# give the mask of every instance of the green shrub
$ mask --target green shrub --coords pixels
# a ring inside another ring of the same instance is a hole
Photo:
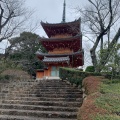
[[[85,71],[88,72],[95,72],[94,66],[88,66]]]
[[[104,76],[106,77],[104,78],[113,79],[120,79],[120,75],[112,74],[112,72],[105,72],[101,74]]]
[[[59,68],[59,77],[63,80],[67,80],[71,83],[73,84],[73,83],[77,85],[78,87],[78,85],[82,85],[82,81],[85,77],[90,76],[97,76],[101,74],[99,73],[88,72],[80,71],[75,69],[69,68],[64,68],[66,67],[62,68]]]
[[[4,79],[3,75],[0,75],[0,81]]]
[[[0,82],[9,82],[12,78],[13,80],[13,76],[9,75],[0,75]]]

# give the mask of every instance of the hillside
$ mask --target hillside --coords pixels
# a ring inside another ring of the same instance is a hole
[[[100,77],[88,77],[83,80],[83,84],[85,91],[83,92],[87,95],[86,98],[85,98],[81,108],[79,110],[78,116],[78,120],[120,120],[120,80],[116,79],[112,80],[110,80]]]

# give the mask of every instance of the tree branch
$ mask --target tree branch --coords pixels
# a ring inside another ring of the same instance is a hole
[[[101,63],[103,63],[99,66],[101,66],[100,69],[104,68],[103,67],[107,62],[113,51],[114,46],[118,41],[120,37],[120,28],[119,28],[116,34],[113,39],[109,45],[107,52],[105,54],[101,60],[100,64]]]
[[[1,33],[2,25],[1,27],[2,23],[2,19],[4,11],[4,10],[1,5],[0,3],[1,14],[0,12],[0,35]]]
[[[13,10],[9,15],[5,22],[1,25],[2,28],[7,24],[12,17],[13,13],[14,14]]]

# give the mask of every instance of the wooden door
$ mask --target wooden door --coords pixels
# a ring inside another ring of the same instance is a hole
[[[59,67],[55,66],[52,66],[51,71],[51,76],[54,77],[58,77],[59,75]]]

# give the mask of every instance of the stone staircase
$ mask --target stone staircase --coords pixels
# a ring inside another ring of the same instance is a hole
[[[77,88],[76,88],[69,84],[64,81],[58,80],[39,80],[41,81],[33,80],[21,80],[17,81],[13,81],[8,84],[3,85],[0,89],[1,90],[0,95],[0,120],[77,120],[77,112],[82,103],[82,91]]]

